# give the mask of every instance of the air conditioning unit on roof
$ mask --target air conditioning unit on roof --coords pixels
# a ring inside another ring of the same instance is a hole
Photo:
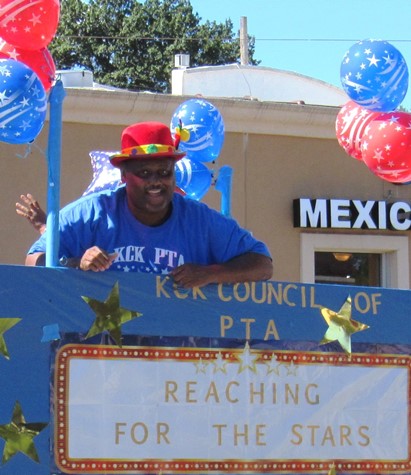
[[[176,54],[175,57],[175,67],[178,68],[188,68],[190,65],[190,55],[188,54]]]
[[[93,88],[93,74],[91,71],[83,70],[57,70],[56,73],[56,77],[61,79],[64,87],[71,88],[69,87],[76,88]]]

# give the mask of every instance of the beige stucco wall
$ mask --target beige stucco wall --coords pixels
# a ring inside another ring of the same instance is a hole
[[[339,108],[229,99],[206,98],[218,107],[224,118],[226,129],[224,146],[216,167],[229,164],[234,170],[232,205],[232,215],[242,224],[267,243],[273,255],[275,266],[274,279],[282,281],[300,281],[300,229],[293,228],[292,199],[303,197],[316,198],[335,198],[384,200],[391,199],[411,202],[411,187],[392,185],[373,176],[363,164],[345,154],[335,138],[334,125]],[[120,132],[128,124],[143,120],[158,120],[168,124],[174,111],[187,97],[80,89],[68,89],[63,108],[63,137],[61,195],[62,206],[80,196],[91,180],[92,173],[88,151],[120,148]],[[26,158],[17,158],[26,151],[26,147],[0,143],[0,168],[1,194],[0,211],[3,221],[0,231],[0,263],[23,264],[26,250],[37,235],[24,220],[15,214],[15,203],[21,193],[33,192],[44,205],[47,191],[47,167],[43,150],[47,148],[47,123]],[[203,200],[219,210],[220,194],[213,187]],[[367,231],[372,234],[409,235],[409,232]]]

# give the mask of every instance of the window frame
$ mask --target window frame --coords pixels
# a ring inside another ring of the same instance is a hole
[[[394,288],[409,289],[410,280],[409,275],[409,241],[407,236],[378,235],[378,236],[366,234],[358,235],[339,234],[301,233],[300,246],[300,272],[301,282],[315,284],[315,252],[341,252],[376,253],[381,254],[381,277],[382,287],[389,288]]]

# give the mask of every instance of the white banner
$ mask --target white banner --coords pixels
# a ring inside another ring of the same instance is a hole
[[[59,352],[56,365],[55,404],[57,464],[69,473],[97,473],[104,469],[108,473],[146,471],[164,471],[185,472],[207,470],[235,472],[289,471],[308,472],[327,468],[323,461],[340,461],[337,470],[360,473],[386,469],[391,472],[410,467],[410,357],[404,356],[357,354],[349,358],[344,354],[251,350],[190,348],[130,347],[125,348],[84,345],[68,345]]]

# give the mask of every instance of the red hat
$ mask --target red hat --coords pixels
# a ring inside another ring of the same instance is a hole
[[[123,130],[121,141],[121,152],[110,156],[110,161],[113,166],[117,167],[123,162],[127,160],[149,160],[161,158],[171,158],[177,161],[185,156],[185,152],[177,151],[177,147],[171,135],[170,129],[164,124],[157,122],[145,122],[132,125]]]

